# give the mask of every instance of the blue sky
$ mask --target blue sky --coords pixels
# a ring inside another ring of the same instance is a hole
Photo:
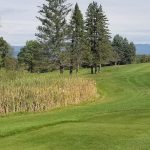
[[[150,11],[149,7],[150,5],[150,1],[146,0],[98,0],[97,2],[102,5],[105,12],[109,20],[109,25],[112,35],[112,36],[117,33],[128,38],[129,40],[134,42],[137,43],[146,43],[150,44],[150,16],[149,18]],[[0,36],[2,36],[12,45],[24,45],[27,40],[35,39],[35,33],[37,32],[36,27],[40,24],[36,18],[35,16],[38,16],[38,12],[39,8],[36,6],[40,6],[45,1],[43,0],[0,0]],[[87,0],[68,0],[68,2],[75,4],[77,1],[79,5],[83,13],[84,13],[88,5],[88,4],[93,1]]]

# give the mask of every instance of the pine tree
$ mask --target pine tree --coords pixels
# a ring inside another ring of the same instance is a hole
[[[98,50],[98,63],[97,61],[99,69],[100,71],[101,65],[102,64],[109,64],[112,58],[113,49],[112,48],[110,38],[111,38],[110,33],[110,31],[108,27],[108,20],[105,14],[104,13],[102,6],[100,5],[98,9],[97,17],[98,17],[97,25],[97,29],[99,37],[98,42],[99,40],[97,48]]]
[[[86,29],[86,33],[87,41],[88,41],[91,52],[91,72],[93,75],[93,68],[95,68],[95,73],[97,73],[97,66],[99,66],[99,70],[101,65],[100,64],[105,62],[108,61],[109,56],[110,54],[111,48],[110,35],[108,27],[107,18],[104,14],[103,10],[102,9],[102,5],[98,6],[97,2],[94,2],[90,4],[87,10],[86,17],[86,24],[85,22]]]
[[[70,9],[71,4],[66,3],[66,0],[46,0],[47,3],[43,5],[40,11],[39,12],[41,16],[42,17],[36,17],[40,20],[42,24],[43,25],[38,27],[39,33],[35,35],[39,36],[38,37],[38,40],[44,45],[45,53],[45,55],[47,55],[52,63],[54,63],[57,67],[59,64],[60,69],[60,72],[63,73],[63,61],[62,54],[65,49],[65,43],[67,32],[67,23],[66,18],[68,14],[71,10]]]
[[[72,15],[70,23],[70,36],[71,40],[70,55],[70,73],[72,73],[72,69],[74,65],[75,66],[76,72],[76,73],[78,72],[78,68],[81,63],[82,54],[83,48],[83,42],[84,26],[83,16],[82,14],[77,3],[76,2],[75,8]]]
[[[127,38],[124,38],[123,41],[122,46],[123,56],[122,60],[122,64],[129,64],[129,60],[130,56],[129,57],[130,54],[129,43]]]
[[[135,60],[136,53],[136,49],[134,44],[133,42],[129,43],[130,42],[126,39],[128,38],[124,38],[119,35],[116,35],[114,38],[112,43],[113,49],[118,55],[119,56],[118,63],[123,64],[130,64],[134,62]]]
[[[94,73],[93,69],[96,59],[96,37],[97,39],[96,30],[96,18],[98,6],[96,2],[92,2],[94,3],[90,3],[87,10],[86,15],[85,29],[86,31],[86,39],[88,42],[87,41],[90,50],[91,56],[90,54],[91,58],[91,63],[90,61],[91,65],[90,63],[91,68],[91,72],[92,74]]]

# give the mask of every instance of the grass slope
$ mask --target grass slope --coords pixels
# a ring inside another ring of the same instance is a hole
[[[81,76],[96,79],[98,90],[101,96],[96,102],[89,104],[55,110],[50,112],[35,114],[18,114],[0,118],[0,150],[71,150],[77,150],[75,149],[84,150],[149,150],[150,146],[150,64],[141,64],[137,65],[133,65],[110,68],[105,68],[101,74],[95,75],[87,74],[87,71],[82,71]]]

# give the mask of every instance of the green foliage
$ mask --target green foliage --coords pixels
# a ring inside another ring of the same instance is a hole
[[[136,48],[134,43],[132,41],[129,45],[129,61],[130,63],[134,63],[136,60]]]
[[[91,66],[93,66],[97,67],[97,65],[104,63],[109,63],[110,60],[109,55],[112,49],[111,46],[109,29],[108,28],[108,21],[106,16],[104,13],[101,4],[99,7],[96,1],[92,3],[91,2],[87,10],[86,15],[85,29],[86,31],[86,40],[88,41],[88,45],[91,52]]]
[[[137,55],[136,58],[136,62],[139,63],[146,63],[150,62],[150,55]]]
[[[77,72],[78,68],[78,66],[81,65],[82,59],[83,47],[83,43],[84,29],[84,25],[83,16],[81,12],[77,3],[76,2],[75,8],[72,15],[70,23],[70,29],[69,27],[70,34],[69,34],[71,42],[70,51],[69,49],[70,57],[70,65],[75,66]]]
[[[135,62],[136,54],[136,50],[135,46],[133,42],[129,43],[129,41],[125,38],[121,37],[120,35],[116,35],[113,40],[112,44],[114,52],[119,55],[117,62],[121,64],[130,64]]]
[[[69,12],[70,12],[70,7],[71,5],[66,3],[66,0],[46,0],[46,4],[43,4],[40,11],[39,12],[41,16],[42,17],[36,17],[40,20],[42,24],[43,25],[38,27],[39,33],[35,35],[39,38],[38,39],[42,44],[44,48],[43,50],[44,50],[46,55],[52,63],[56,65],[56,66],[61,65],[59,66],[63,65],[63,58],[61,57],[63,52],[61,51],[65,50],[65,39],[67,35],[67,30],[68,32],[66,18],[67,17]]]
[[[3,67],[5,67],[5,60],[9,53],[10,47],[8,43],[1,37],[0,38],[0,68]]]
[[[27,41],[26,46],[21,49],[19,54],[18,55],[18,63],[19,61],[20,65],[24,65],[25,68],[30,72],[42,72],[42,71],[45,67],[43,63],[44,63],[43,59],[41,58],[43,58],[42,47],[40,43],[36,41],[34,41],[30,40],[32,41]]]
[[[67,3],[67,0],[45,0],[45,4],[43,4],[39,11],[40,17],[36,18],[41,22],[41,26],[38,27],[38,33],[35,35],[38,37],[38,41],[28,41],[25,47],[22,48],[18,56],[19,65],[17,65],[17,61],[12,57],[12,52],[11,48],[3,38],[0,39],[0,67],[15,68],[25,69],[31,72],[46,72],[55,70],[60,69],[60,73],[63,73],[64,68],[70,68],[70,75],[75,67],[77,73],[80,66],[87,67],[91,67],[91,73],[94,73],[94,67],[96,73],[100,71],[102,65],[125,64],[130,64],[135,62],[136,49],[133,42],[129,43],[127,39],[122,37],[118,35],[115,36],[111,44],[110,38],[111,38],[109,29],[108,24],[108,20],[105,14],[101,5],[94,1],[90,3],[87,10],[86,15],[85,21],[77,3],[76,4],[71,17],[69,24],[67,22],[67,18],[70,11],[71,4]]]
[[[18,68],[18,63],[17,59],[16,59],[12,57],[9,56],[5,58],[5,68],[8,70],[17,70]]]

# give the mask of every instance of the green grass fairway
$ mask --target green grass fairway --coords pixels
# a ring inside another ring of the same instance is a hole
[[[66,108],[54,110],[49,112],[33,114],[15,114],[4,117],[0,117],[0,150],[150,150],[150,64],[140,64],[136,65],[132,65],[115,67],[106,67],[101,74],[93,75],[88,74],[88,70],[82,70],[80,76],[96,79],[98,91],[100,96],[95,102],[88,104],[83,104],[79,106],[71,106]]]

